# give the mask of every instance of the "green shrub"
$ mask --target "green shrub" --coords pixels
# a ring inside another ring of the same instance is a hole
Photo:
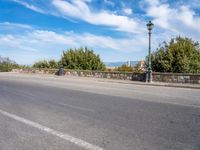
[[[133,72],[133,68],[129,66],[125,65],[123,65],[114,70],[121,72]]]
[[[0,72],[8,72],[12,70],[12,69],[16,69],[19,68],[19,65],[17,64],[13,61],[8,58],[4,58],[0,57]]]
[[[66,51],[64,51],[61,60],[61,65],[65,66],[64,67],[64,68],[69,69],[88,70],[105,70],[105,66],[103,62],[101,60],[99,55],[95,54],[93,50],[86,47],[86,48],[73,49],[69,49]]]
[[[152,70],[156,72],[165,72],[184,73],[200,73],[200,52],[199,43],[192,40],[192,39],[180,37],[178,37],[170,40],[172,41],[168,42],[170,43],[164,42],[164,45],[159,47],[156,51],[152,53],[151,57],[152,63]]]
[[[34,68],[45,68],[52,69],[59,68],[59,63],[56,61],[52,59],[53,60],[46,61],[48,60],[42,60],[35,63],[33,65]]]

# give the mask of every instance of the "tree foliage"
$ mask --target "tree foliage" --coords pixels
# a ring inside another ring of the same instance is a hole
[[[200,52],[199,43],[194,41],[193,40],[188,38],[184,38],[179,36],[174,39],[171,39],[170,43],[164,42],[164,45],[159,47],[156,51],[152,53],[151,57],[152,63],[152,70],[156,72],[165,72],[184,73],[200,73]]]
[[[52,59],[48,61],[46,60],[42,60],[35,63],[33,65],[34,68],[46,68],[50,69],[57,68],[59,67],[59,63],[56,61]]]
[[[115,71],[124,72],[133,72],[133,68],[124,64],[124,65],[121,66],[116,68]]]
[[[103,62],[101,61],[100,56],[95,54],[92,49],[88,49],[86,46],[85,48],[73,49],[69,49],[66,51],[64,51],[61,60],[61,64],[65,67],[63,68],[71,69],[88,70],[104,70],[105,68],[105,66]]]
[[[17,64],[15,64],[17,63],[13,61],[8,58],[4,58],[0,56],[0,72],[8,72],[12,70],[13,69],[19,68],[21,67]]]
[[[140,63],[139,62],[135,65],[134,70],[134,72],[139,73],[145,72],[144,71],[141,67]]]

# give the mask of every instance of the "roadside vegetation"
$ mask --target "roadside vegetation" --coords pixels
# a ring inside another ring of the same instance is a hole
[[[23,66],[21,66],[17,64],[13,61],[8,58],[4,58],[0,56],[0,72],[8,72],[12,70],[13,69],[14,69],[22,67]]]
[[[62,57],[60,62],[64,67],[65,68],[70,69],[87,70],[105,70],[105,65],[101,60],[99,55],[94,53],[95,52],[91,49],[88,49],[86,46],[85,48],[73,49],[68,49],[68,50],[63,52]]]
[[[86,70],[105,70],[105,65],[101,60],[99,55],[94,53],[95,52],[91,49],[88,49],[86,46],[85,48],[71,49],[71,48],[66,51],[63,51],[63,53],[60,60],[58,61],[52,60],[46,61],[48,60],[37,61],[39,62],[34,63],[33,67],[36,68],[49,68],[51,69],[56,68],[63,67],[66,69]]]
[[[35,63],[34,63],[32,67],[35,68],[43,69],[41,68],[50,69],[54,69],[59,67],[59,62],[55,60],[52,59],[48,61],[46,60],[42,60]]]
[[[125,64],[121,66],[114,69],[113,71],[122,72],[133,72],[140,73],[144,72],[141,67],[140,63],[139,61],[137,65],[136,63],[136,65],[132,67],[133,66],[129,66]]]
[[[158,47],[151,55],[152,65],[152,70],[155,72],[161,72],[184,73],[200,73],[200,46],[198,42],[191,39],[178,36],[178,37],[172,39],[168,42],[163,42],[163,44]],[[62,53],[60,60],[57,61],[53,59],[49,60],[42,60],[34,63],[31,67],[34,68],[38,68],[43,69],[41,68],[52,69],[57,69],[60,67],[64,67],[65,69],[86,70],[93,70],[106,71],[113,72],[111,71],[124,72],[144,72],[146,67],[142,67],[139,63],[134,67],[125,65],[115,68],[106,68],[105,64],[102,61],[99,55],[94,53],[93,49],[86,48],[82,48],[74,49],[70,48]],[[13,70],[11,69],[23,68],[27,68],[27,66],[22,66],[17,64],[13,61],[8,58],[4,58],[0,57],[0,72],[5,72]],[[148,61],[148,55],[146,58],[146,65]]]
[[[116,68],[115,70],[114,68],[114,71],[125,72],[133,72],[133,68],[130,66],[128,66],[124,64],[124,65],[121,66]]]
[[[174,38],[169,42],[163,42],[163,45],[158,47],[156,51],[152,53],[151,57],[152,63],[152,70],[155,72],[164,72],[183,73],[200,73],[200,46],[198,42],[188,38],[184,38],[179,36],[179,37]]]
[[[200,73],[200,46],[198,42],[193,40],[189,38],[177,36],[179,37],[173,38],[168,42],[164,42],[151,54],[152,66],[152,70],[155,72],[161,72],[184,73]],[[37,62],[32,67],[39,68],[58,68],[62,65],[65,69],[88,70],[97,70],[108,71],[113,72],[111,71],[126,72],[144,72],[144,68],[141,68],[139,64],[133,67],[125,65],[112,69],[106,68],[104,64],[101,60],[99,55],[95,54],[93,50],[86,47],[85,48],[71,49],[66,50],[68,51],[63,51],[60,61],[51,60],[47,61],[45,60]],[[148,57],[147,55],[146,63],[147,64]]]

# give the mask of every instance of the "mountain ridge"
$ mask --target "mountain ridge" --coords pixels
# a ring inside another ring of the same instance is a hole
[[[129,62],[127,61],[119,61],[117,62],[104,62],[107,68],[108,67],[119,67],[123,65],[125,65]],[[135,66],[139,61],[130,61],[131,66]]]

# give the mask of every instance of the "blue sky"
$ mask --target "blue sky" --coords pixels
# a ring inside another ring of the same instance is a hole
[[[200,0],[120,0],[0,0],[0,56],[9,57],[20,64],[31,64],[42,59],[59,59],[63,50],[67,50],[69,48],[88,47],[94,49],[94,51],[100,55],[104,62],[116,61],[139,60],[144,59],[148,51],[148,34],[146,27],[146,23],[151,19],[155,25],[152,39],[153,51],[164,41],[168,41],[169,39],[178,35],[185,36],[192,38],[200,42]]]

